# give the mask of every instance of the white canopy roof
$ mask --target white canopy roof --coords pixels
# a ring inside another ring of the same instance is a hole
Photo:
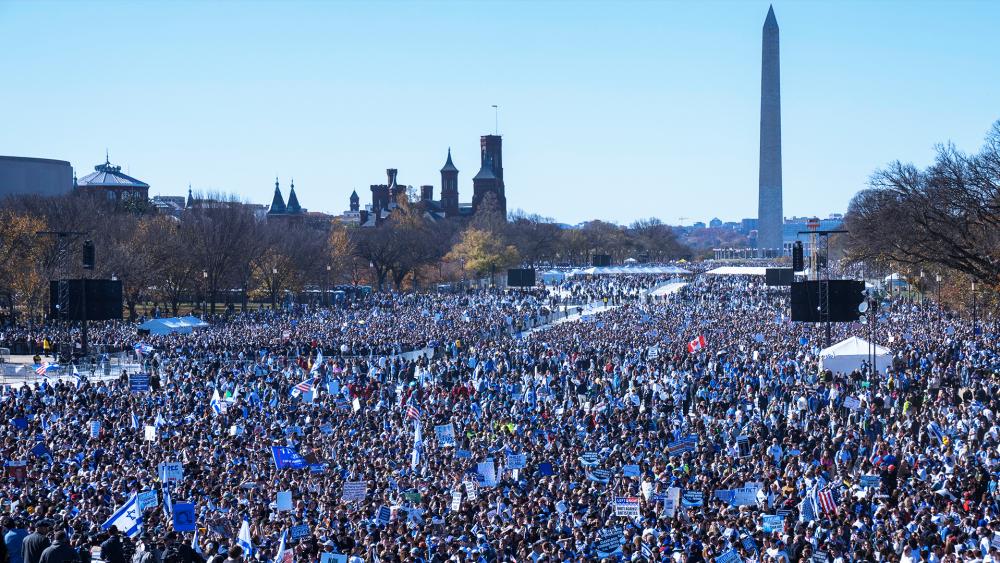
[[[856,355],[866,355],[870,354],[870,343],[866,340],[853,336],[820,351],[820,357],[829,356]],[[892,353],[889,349],[875,344],[875,351],[876,355],[887,355]]]
[[[723,266],[707,271],[706,274],[717,275],[742,275],[765,276],[766,274],[767,267],[743,266]],[[807,272],[803,271],[801,272],[797,272],[797,274],[802,275]]]
[[[691,274],[690,271],[674,266],[649,266],[627,265],[624,266],[593,267],[573,270],[568,273],[569,276],[584,275],[647,274],[658,275],[662,274],[675,275],[684,275]]]
[[[869,342],[861,338],[852,336],[821,351],[820,355],[821,369],[828,369],[836,373],[848,373],[861,368],[863,364],[872,360]],[[877,370],[881,372],[891,365],[891,350],[876,344],[874,348],[874,360]]]
[[[186,334],[191,332],[196,328],[202,328],[210,325],[199,318],[192,316],[184,316],[186,317],[166,318],[162,318],[152,319],[138,326],[141,329],[149,330],[151,335],[164,335],[174,333]]]

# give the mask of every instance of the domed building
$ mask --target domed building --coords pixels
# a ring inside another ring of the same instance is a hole
[[[132,202],[139,202],[144,203],[148,202],[149,184],[121,172],[121,166],[112,165],[106,155],[105,163],[97,165],[94,172],[75,181],[74,189],[79,193],[90,194],[106,198],[118,204]]]

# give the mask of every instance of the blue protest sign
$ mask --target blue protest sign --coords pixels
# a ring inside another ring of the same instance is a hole
[[[173,530],[183,532],[196,530],[196,524],[195,507],[193,503],[173,503]]]
[[[380,525],[388,525],[391,519],[391,509],[387,506],[382,505],[378,510],[376,517],[376,519]]]
[[[455,451],[455,457],[461,459],[471,459],[471,452],[468,450],[460,450],[462,449]]]
[[[310,529],[308,525],[299,525],[291,527],[290,532],[291,539],[296,540],[306,537],[310,535]]]
[[[131,374],[128,379],[129,379],[130,392],[148,392],[150,389],[150,378],[148,374],[144,373],[138,373],[136,374]]]
[[[543,476],[550,476],[554,475],[553,465],[549,462],[543,462],[539,464],[539,473]]]
[[[20,430],[26,430],[28,427],[28,422],[26,418],[22,417],[17,417],[11,420],[11,421],[14,426]]]

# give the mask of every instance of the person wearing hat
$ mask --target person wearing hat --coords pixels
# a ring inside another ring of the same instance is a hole
[[[64,563],[68,561],[79,561],[79,556],[76,550],[70,545],[67,535],[65,531],[59,531],[54,534],[54,542],[43,551],[40,557],[40,563]]]
[[[44,519],[39,521],[35,524],[33,532],[23,539],[22,546],[22,555],[23,563],[38,563],[44,551],[51,543],[47,536],[51,527],[51,522]]]

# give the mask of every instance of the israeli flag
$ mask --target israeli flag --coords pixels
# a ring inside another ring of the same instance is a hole
[[[254,548],[249,528],[248,520],[244,519],[238,534],[237,544],[243,548],[245,559],[251,559],[254,552]]]
[[[210,401],[210,405],[215,415],[221,415],[223,411],[223,407],[222,403],[218,389],[214,389],[212,397]]]
[[[312,374],[318,371],[322,365],[323,359],[322,351],[318,349],[316,358],[314,363],[310,371]]]
[[[133,494],[127,502],[116,510],[107,521],[102,524],[102,529],[107,531],[113,524],[120,531],[130,537],[134,537],[139,535],[142,522],[142,512],[139,507],[137,494]]]
[[[132,429],[136,430],[140,428],[140,423],[139,419],[135,413],[131,413],[131,423]]]
[[[286,549],[286,542],[287,528],[282,533],[278,549],[274,559],[274,563],[282,563],[285,557]]]
[[[173,504],[169,485],[163,485],[163,510],[165,515],[167,519],[172,519]]]

